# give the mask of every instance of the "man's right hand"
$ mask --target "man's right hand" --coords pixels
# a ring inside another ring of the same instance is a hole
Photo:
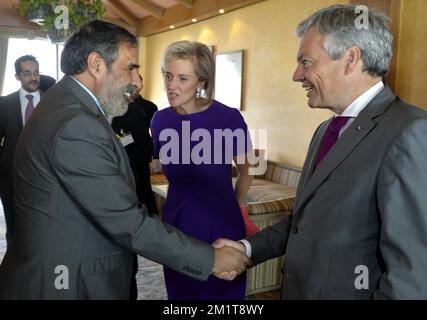
[[[229,239],[223,238],[218,238],[212,245],[213,247],[218,249],[223,247],[226,246],[232,247],[242,252],[242,253],[246,253],[246,251],[245,247],[241,242],[235,241]]]

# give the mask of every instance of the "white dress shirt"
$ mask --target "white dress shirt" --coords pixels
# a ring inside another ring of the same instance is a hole
[[[337,116],[342,116],[351,117],[346,124],[340,131],[339,136],[349,127],[354,120],[365,107],[384,89],[384,85],[382,81],[379,82],[366,91],[352,102],[340,115],[334,115]]]

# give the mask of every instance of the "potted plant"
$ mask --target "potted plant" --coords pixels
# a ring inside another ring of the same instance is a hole
[[[101,19],[104,15],[106,11],[104,6],[101,0],[75,0],[71,5],[70,15],[70,19],[79,27],[85,23],[89,21],[97,19]]]
[[[18,6],[14,5],[13,6],[15,10],[19,11],[21,16],[27,16],[28,20],[36,23],[40,25],[43,23],[45,17],[54,14],[54,7],[57,1],[41,0],[20,0]]]
[[[63,43],[69,35],[84,24],[91,20],[100,19],[104,16],[106,10],[101,0],[24,0],[20,0],[18,7],[19,13],[24,16],[28,16],[28,13],[36,8],[40,8],[42,6],[47,6],[50,8],[44,11],[40,24],[42,29],[47,32],[49,39],[54,43]],[[66,5],[68,9],[68,29],[56,27],[55,23],[57,19],[63,12],[55,13],[55,7],[62,4]]]

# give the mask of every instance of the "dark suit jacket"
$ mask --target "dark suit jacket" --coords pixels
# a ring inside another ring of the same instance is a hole
[[[0,190],[13,191],[12,174],[13,160],[15,148],[20,134],[23,128],[21,107],[20,106],[19,90],[7,96],[0,97]]]
[[[0,190],[3,189],[11,192],[13,189],[12,173],[15,148],[20,134],[23,128],[22,114],[19,94],[19,90],[7,96],[0,97]],[[39,94],[43,96],[44,91]]]
[[[153,155],[153,143],[149,131],[151,120],[154,114],[158,109],[156,105],[150,101],[146,100],[140,96],[133,102],[129,103],[128,110],[123,116],[114,117],[111,125],[113,129],[117,134],[121,134],[121,130],[126,134],[131,133],[134,140],[134,143],[127,145],[125,149],[132,162],[145,162],[143,163],[151,162]]]
[[[286,299],[356,299],[389,298],[397,299],[416,298],[427,299],[427,198],[426,194],[427,178],[427,113],[420,109],[410,106],[396,97],[389,88],[384,88],[353,122],[314,171],[314,165],[323,135],[330,120],[320,125],[312,139],[299,183],[293,216],[261,232],[249,239],[253,251],[252,258],[255,263],[286,253],[282,296]]]
[[[124,150],[107,121],[89,94],[72,79],[66,76],[46,93],[20,137],[16,149],[14,178],[15,182],[16,216],[16,226],[14,239],[9,246],[0,269],[0,299],[128,299],[133,252],[201,280],[208,279],[214,260],[214,253],[210,246],[197,240],[191,239],[176,229],[147,214],[145,207],[138,209],[138,201],[135,193],[133,176]]]

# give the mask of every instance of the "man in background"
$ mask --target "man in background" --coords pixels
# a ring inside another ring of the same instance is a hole
[[[158,109],[155,104],[141,97],[140,92],[143,87],[143,80],[141,75],[139,75],[139,80],[136,84],[135,94],[131,97],[131,101],[128,106],[128,110],[124,115],[113,118],[112,127],[118,136],[119,136],[128,156],[135,180],[136,192],[140,205],[146,205],[149,214],[158,214],[153,192],[152,193],[150,178],[150,165],[153,155],[153,144],[149,129],[153,115]],[[133,265],[130,293],[130,299],[136,300],[138,295],[137,288],[137,281],[136,277],[138,270],[138,259],[135,253]]]
[[[4,211],[6,223],[6,239],[8,243],[11,240],[14,233],[15,218],[14,209],[14,191],[12,177],[15,148],[20,134],[39,102],[42,94],[39,89],[40,83],[39,64],[35,57],[30,55],[26,55],[17,59],[15,63],[15,77],[21,84],[21,88],[17,91],[7,96],[0,97],[0,195]]]
[[[56,83],[56,79],[48,75],[40,74],[40,90],[43,92],[45,92]]]
[[[112,126],[117,135],[128,139],[122,139],[126,151],[129,158],[132,170],[134,174],[136,186],[136,191],[140,203],[145,205],[149,213],[154,214],[158,214],[154,197],[151,187],[150,176],[150,163],[153,157],[153,144],[150,132],[151,120],[154,114],[158,109],[156,105],[152,102],[143,98],[140,93],[143,87],[143,78],[139,75],[140,82],[137,83],[135,94],[131,97],[132,101],[129,103],[128,110],[123,116],[113,117]]]

